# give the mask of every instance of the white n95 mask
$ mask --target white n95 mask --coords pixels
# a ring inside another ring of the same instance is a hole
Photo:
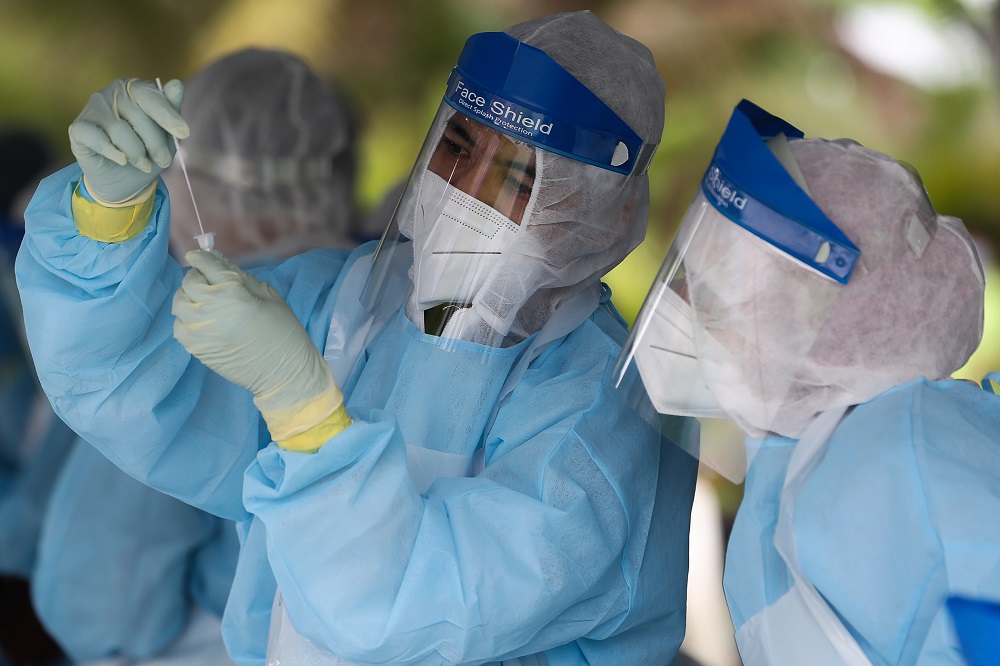
[[[679,295],[667,286],[646,324],[647,328],[635,350],[635,362],[653,407],[661,414],[708,418],[727,418],[727,414],[708,387],[700,368],[694,338],[695,325],[693,308]]]
[[[421,311],[443,303],[470,303],[500,262],[503,252],[512,245],[518,230],[517,224],[493,208],[449,184],[439,176],[429,171],[424,174],[415,211],[413,240],[414,256],[414,305]]]

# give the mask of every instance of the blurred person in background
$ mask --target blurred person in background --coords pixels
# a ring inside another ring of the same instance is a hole
[[[56,417],[37,382],[24,335],[21,308],[14,280],[14,258],[24,233],[24,209],[40,178],[52,167],[53,155],[47,140],[34,130],[9,128],[0,131],[0,304],[0,663],[23,664],[42,664],[59,657],[62,653],[38,621],[30,601],[29,577],[35,565],[43,519],[53,486],[76,435]]]
[[[808,139],[793,126],[744,100],[736,109],[636,323],[621,366],[638,368],[635,396],[648,416],[671,414],[732,419],[746,434],[747,479],[726,557],[725,589],[742,661],[747,664],[962,664],[959,644],[945,606],[947,596],[1000,597],[1000,497],[995,490],[1000,473],[1000,400],[991,381],[977,383],[950,379],[978,345],[982,334],[984,278],[976,247],[961,221],[935,211],[918,175],[890,157],[849,140]],[[663,379],[679,375],[689,380],[676,385]]]
[[[220,623],[240,552],[235,524],[137,482],[83,440],[79,440],[61,475],[45,523],[39,561],[34,573],[34,596],[42,619],[75,662],[119,664],[142,663],[231,664],[221,640]],[[355,218],[354,189],[356,125],[352,110],[342,91],[320,79],[299,57],[279,50],[246,49],[224,56],[197,72],[188,83],[182,112],[192,131],[182,148],[201,219],[235,261],[245,266],[278,261],[315,247],[348,247]],[[170,247],[176,257],[197,246],[199,223],[178,162],[162,174],[171,195]]]
[[[93,97],[70,130],[79,163],[44,181],[29,213],[29,238],[17,261],[28,326],[42,380],[60,412],[106,454],[140,480],[240,524],[241,554],[222,626],[230,654],[240,664],[358,661],[370,663],[670,663],[684,635],[688,524],[697,464],[635,415],[606,379],[627,331],[600,279],[643,239],[648,215],[648,165],[662,132],[664,87],[648,49],[585,11],[552,16],[469,37],[384,240],[351,251],[317,250],[247,274],[217,252],[189,251],[187,272],[167,256],[166,233],[172,199],[155,176],[172,161],[170,134],[185,140],[181,82],[118,81]],[[74,328],[53,335],[52,301],[66,304]]]
[[[299,57],[284,52],[251,48],[223,57],[192,78],[186,88],[183,114],[192,134],[181,146],[202,221],[215,235],[215,248],[244,267],[284,259],[315,248],[348,248],[357,244],[352,237],[359,217],[355,198],[358,121],[344,91],[320,79]],[[181,171],[176,165],[162,176],[171,194],[170,252],[180,260],[188,250],[197,249],[198,220]]]

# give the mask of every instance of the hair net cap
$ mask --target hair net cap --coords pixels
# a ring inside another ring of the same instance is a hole
[[[975,244],[961,220],[936,213],[918,177],[890,157],[847,140],[804,139],[790,144],[814,200],[862,250],[863,270],[850,281],[835,304],[809,358],[818,364],[836,371],[845,387],[870,399],[887,388],[923,376],[934,381],[948,376],[966,362],[982,338],[984,275]],[[933,235],[924,250],[915,245],[914,234],[922,229]]]
[[[187,84],[182,112],[191,129],[191,137],[181,144],[188,165],[197,202],[207,229],[217,232],[219,248],[237,259],[246,255],[285,256],[317,246],[344,245],[354,219],[355,123],[346,98],[335,88],[318,77],[304,61],[291,54],[276,50],[246,49],[220,58],[195,74]],[[198,229],[190,203],[179,195],[172,198],[172,239],[182,250],[191,248]],[[182,176],[174,167],[164,176],[172,192],[184,191]]]
[[[595,94],[647,143],[659,143],[664,122],[665,83],[658,72],[651,53],[643,44],[615,30],[590,11],[561,13],[511,26],[504,31],[520,41],[542,50]]]
[[[818,414],[834,408],[865,403],[892,387],[923,377],[934,381],[948,376],[966,362],[982,336],[984,277],[974,242],[959,219],[936,214],[918,177],[893,159],[848,140],[799,139],[788,142],[812,199],[861,251],[861,260],[847,284],[842,286],[802,266],[718,214],[705,219],[711,228],[709,247],[692,247],[688,261],[695,307],[703,330],[698,345],[699,358],[711,387],[727,411],[746,432],[759,436],[768,431],[797,438]],[[753,269],[734,285],[731,270],[735,264]],[[713,294],[714,305],[699,296],[699,292]]]
[[[600,278],[623,260],[644,239],[649,211],[649,189],[647,175],[622,176],[539,150],[536,186],[519,251],[524,261],[511,261],[507,270],[490,284],[474,307],[495,330],[505,329],[515,340],[537,332],[562,303],[599,282]],[[589,10],[563,13],[514,25],[504,30],[507,34],[544,52],[589,89],[647,143],[658,143],[663,129],[665,86],[647,47],[612,28]]]
[[[186,85],[184,115],[194,135],[198,129],[198,149],[248,157],[293,157],[338,155],[347,150],[353,142],[353,123],[347,101],[337,90],[318,77],[303,60],[293,54],[281,51],[250,48],[222,57],[195,74]]]

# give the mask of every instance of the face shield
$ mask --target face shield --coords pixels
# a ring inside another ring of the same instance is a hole
[[[468,40],[404,191],[377,251],[362,300],[368,310],[405,308],[406,316],[422,332],[449,341],[462,341],[493,347],[508,347],[538,332],[561,306],[587,286],[596,286],[601,275],[626,255],[639,241],[645,226],[637,223],[648,208],[646,171],[655,146],[645,143],[610,108],[546,54],[503,33],[479,33]]]
[[[811,199],[787,143],[803,135],[795,128],[744,100],[737,108],[676,235],[618,361],[615,378],[646,418],[655,423],[667,415],[733,419],[747,434],[756,435],[783,429],[784,407],[794,403],[801,376],[798,366],[809,354],[842,288],[859,268],[860,251]],[[742,447],[730,453],[712,451],[691,452],[737,483],[745,472]],[[785,309],[789,318],[774,318],[762,304],[770,299]],[[804,323],[794,328],[783,325],[790,319]],[[805,285],[800,289],[786,289],[792,283]]]

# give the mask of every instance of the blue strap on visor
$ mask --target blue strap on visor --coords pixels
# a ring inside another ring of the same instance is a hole
[[[473,34],[466,42],[457,64],[449,79],[444,100],[459,112],[513,138],[563,156],[622,174],[646,173],[657,144],[647,144],[616,114],[590,90],[541,50],[523,43],[501,31]]]
[[[718,211],[737,224],[799,261],[838,282],[847,283],[861,253],[853,243],[796,183],[765,143],[767,139],[782,134],[791,139],[804,137],[803,133],[793,126],[746,100],[742,100],[735,109],[702,182],[702,188],[707,198]]]

